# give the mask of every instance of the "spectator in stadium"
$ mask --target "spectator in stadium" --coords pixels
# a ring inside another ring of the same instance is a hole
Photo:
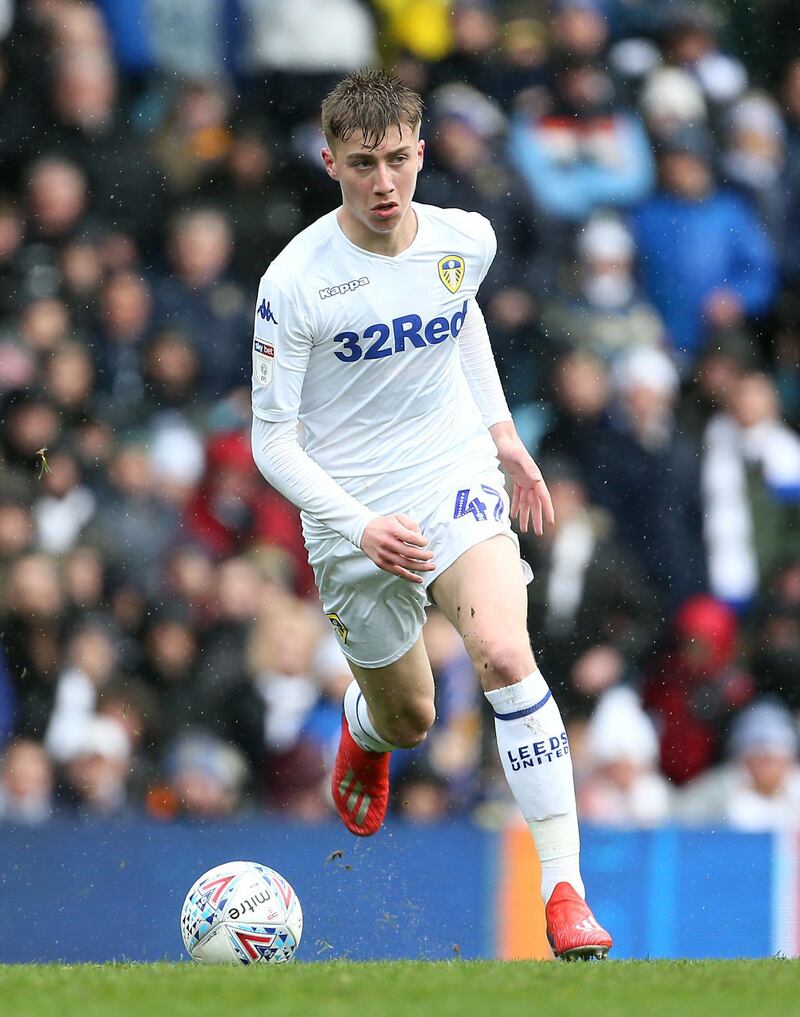
[[[616,109],[611,79],[600,64],[582,58],[559,65],[554,81],[552,100],[548,109],[530,114],[520,109],[512,116],[508,142],[508,157],[524,181],[539,210],[557,223],[579,224],[593,212],[604,207],[630,207],[646,198],[654,185],[653,157],[644,126],[635,113]]]
[[[61,291],[69,309],[77,330],[82,335],[90,335],[93,328],[94,313],[105,270],[103,242],[106,235],[99,229],[82,230],[60,249],[57,264]]]
[[[43,392],[59,415],[61,425],[64,430],[86,418],[92,408],[94,372],[91,356],[86,346],[80,342],[64,342],[45,359],[42,365],[42,386]]]
[[[290,596],[274,603],[251,631],[248,642],[247,671],[238,684],[222,693],[214,709],[220,733],[243,751],[254,773],[257,797],[268,809],[281,809],[283,815],[319,818],[327,814],[322,790],[325,773],[324,750],[317,740],[305,734],[305,728],[321,692],[312,669],[321,622],[308,605]]]
[[[41,154],[56,152],[78,164],[90,181],[94,215],[115,232],[133,237],[139,244],[149,248],[166,207],[164,184],[151,159],[132,129],[119,96],[116,70],[105,38],[91,49],[55,44],[55,52],[51,61],[50,122],[35,143]],[[94,10],[84,5],[73,5],[87,11]]]
[[[39,547],[48,554],[60,555],[72,549],[80,539],[82,531],[89,523],[96,509],[96,498],[83,480],[77,459],[71,451],[62,447],[47,452],[48,469],[42,471],[39,490],[32,507],[33,517],[36,527],[36,537]]]
[[[415,757],[410,764],[399,776],[392,790],[390,805],[396,813],[406,821],[417,824],[435,823],[441,821],[454,811],[447,782],[443,777],[433,770],[426,759],[419,759]]]
[[[658,770],[659,747],[655,727],[641,706],[637,693],[629,688],[618,687],[603,693],[588,724],[583,745],[583,756],[577,787],[578,813],[584,820],[606,826],[629,828],[647,828],[661,825],[669,821],[671,810],[670,786]]]
[[[22,292],[19,316],[14,323],[14,327],[24,348],[36,355],[52,351],[63,341],[70,337],[73,323],[69,309],[63,299],[49,295],[43,296],[29,296]],[[43,288],[49,294],[52,282],[49,270],[45,265],[45,279],[47,284]],[[41,273],[41,264],[35,263],[32,267],[32,274]]]
[[[0,765],[0,822],[35,826],[46,822],[54,815],[54,775],[52,763],[40,742],[29,739],[18,738],[11,741],[5,748]]]
[[[649,134],[656,146],[662,144],[669,136],[687,128],[701,128],[707,123],[708,111],[702,88],[689,71],[675,66],[657,66],[647,77],[642,86],[639,98],[639,105]]]
[[[796,828],[800,820],[800,770],[797,729],[790,712],[777,701],[759,700],[741,712],[732,726],[728,746],[729,760],[684,787],[676,801],[676,817],[684,824],[723,826],[749,831],[786,830]]]
[[[644,705],[655,721],[659,733],[661,770],[673,783],[683,784],[697,776],[718,761],[731,718],[754,694],[754,681],[738,662],[739,624],[735,614],[728,606],[704,593],[686,601],[673,617],[664,647],[647,668],[643,692]]]
[[[29,165],[26,172],[27,184],[27,201],[28,243],[38,241],[51,245],[62,243],[71,238],[83,224],[89,205],[89,184],[84,170],[75,160],[68,158],[66,154],[60,153],[40,157]]]
[[[261,544],[282,549],[290,556],[294,569],[294,587],[303,594],[309,590],[309,572],[299,520],[284,498],[261,483],[252,459],[249,436],[241,430],[213,436],[206,446],[206,471],[198,492],[185,508],[185,526],[190,535],[215,556],[225,556],[241,553]]]
[[[201,635],[200,651],[198,661],[198,682],[206,695],[213,693],[220,695],[240,681],[246,670],[246,656],[249,633],[260,612],[270,610],[275,594],[261,576],[255,560],[244,555],[228,556],[215,566],[209,589],[212,599],[212,619]]]
[[[660,44],[664,60],[668,64],[687,69],[696,77],[710,102],[718,106],[733,102],[746,88],[748,77],[745,67],[736,57],[722,51],[718,34],[721,21],[708,4],[682,1],[664,5],[660,20]]]
[[[514,95],[510,84],[507,66],[503,60],[500,47],[501,27],[495,6],[485,0],[460,0],[452,6],[450,14],[450,27],[452,35],[452,48],[444,58],[430,65],[432,87],[460,83],[504,104]]]
[[[605,54],[609,37],[609,29],[606,0],[555,0],[553,15],[549,25],[554,59],[557,64],[566,59],[579,59],[600,60]]]
[[[153,696],[155,712],[152,726],[161,745],[171,743],[191,728],[213,726],[209,694],[204,695],[198,680],[199,634],[192,625],[187,610],[181,604],[172,604],[154,612],[147,618],[141,637],[143,657],[135,672]]]
[[[102,285],[95,320],[93,343],[98,373],[98,390],[102,394],[101,405],[108,408],[112,419],[123,427],[130,423],[144,390],[142,350],[152,330],[152,297],[149,286],[139,271],[126,270],[111,273]]]
[[[63,663],[63,649],[62,645],[64,594],[56,563],[52,557],[39,553],[27,553],[16,559],[10,566],[4,591],[2,619],[2,642],[5,658],[11,678],[16,711],[14,732],[42,740],[52,710],[53,686]]]
[[[174,216],[169,225],[167,251],[170,271],[157,280],[155,286],[155,317],[161,324],[183,331],[192,338],[200,363],[199,393],[204,398],[217,398],[249,383],[244,369],[249,362],[249,336],[252,328],[251,311],[242,289],[228,274],[232,256],[232,231],[228,216],[220,210],[206,207],[183,211]]]
[[[129,797],[129,785],[131,770],[131,745],[125,729],[112,717],[94,716],[81,728],[63,768],[65,797],[72,802],[81,816],[120,816],[132,810],[134,804]]]
[[[162,588],[165,598],[183,605],[194,629],[199,633],[205,632],[217,616],[217,581],[216,564],[212,555],[192,542],[185,542],[174,547],[165,558],[162,579]]]
[[[42,394],[34,390],[28,392],[20,391],[5,402],[4,417],[0,423],[0,448],[7,477],[21,488],[27,486],[31,494],[36,475],[43,470],[42,456],[38,453],[42,449],[51,449],[56,445],[61,434],[60,422],[54,407]]]
[[[9,564],[27,552],[32,551],[35,537],[35,526],[29,501],[27,484],[15,485],[6,480],[0,489],[0,582],[5,586]]]
[[[677,412],[686,429],[702,444],[705,431],[709,422],[715,415],[729,410],[733,391],[744,374],[754,369],[759,362],[759,355],[752,341],[745,331],[733,330],[718,336],[708,344],[698,360],[689,384],[684,384]]]
[[[150,787],[147,798],[148,810],[158,818],[223,819],[241,811],[243,804],[243,793],[249,774],[247,763],[242,753],[235,747],[204,731],[192,731],[184,734],[168,745],[163,765],[164,784]]]
[[[586,483],[590,502],[596,502],[599,492],[595,487],[594,458],[598,444],[602,441],[609,424],[609,410],[611,395],[608,365],[601,358],[587,349],[576,349],[565,352],[556,362],[549,388],[552,418],[542,441],[541,453],[564,457],[577,464]]]
[[[276,255],[312,216],[307,211],[308,204],[319,199],[306,193],[297,173],[302,169],[295,163],[287,163],[280,153],[280,134],[261,108],[252,113],[235,117],[229,124],[229,144],[223,160],[217,165],[200,191],[202,199],[227,210],[234,234],[232,275],[243,283],[252,279],[255,268]]]
[[[720,163],[722,176],[726,184],[749,200],[766,230],[776,251],[782,259],[785,246],[789,196],[786,173],[786,128],[779,105],[767,93],[751,92],[743,96],[728,113]]]
[[[541,459],[554,505],[556,524],[537,539],[522,535],[522,549],[538,580],[528,586],[530,640],[557,687],[562,711],[567,722],[590,715],[599,694],[637,671],[658,638],[657,598],[620,548],[608,514],[590,505],[578,466],[566,459],[551,457]]]
[[[777,284],[776,259],[767,235],[748,205],[738,196],[717,188],[711,169],[711,140],[703,130],[685,129],[670,135],[660,144],[658,159],[660,191],[641,205],[630,220],[638,253],[639,272],[646,292],[666,323],[671,346],[683,371],[689,370],[714,334],[740,328],[747,319],[770,310]]]
[[[796,714],[800,714],[800,556],[788,556],[780,562],[766,583],[762,583],[762,591],[753,607],[746,645],[750,648],[752,672],[760,694],[781,699]]]
[[[692,594],[705,589],[705,562],[700,530],[698,450],[691,438],[682,431],[675,415],[679,378],[667,354],[655,348],[634,349],[618,359],[612,375],[616,399],[610,423],[598,430],[580,449],[591,499],[611,513],[622,546],[642,571],[646,581],[658,591],[662,604],[670,611]]]
[[[101,550],[112,568],[118,570],[143,588],[153,591],[159,581],[162,561],[167,550],[175,544],[181,535],[179,510],[170,504],[156,485],[148,449],[141,439],[125,441],[114,453],[108,468],[108,485],[99,491],[97,512],[86,532],[86,538]]]
[[[375,16],[369,5],[364,5],[357,0],[329,0],[322,6],[314,0],[275,0],[270,5],[248,2],[250,21],[242,56],[245,73],[251,78],[251,103],[259,93],[266,100],[261,106],[270,106],[287,134],[300,123],[316,117],[320,101],[342,74],[361,67],[374,65],[377,57],[377,37]],[[256,86],[261,82],[265,83],[262,90]],[[314,25],[313,33],[307,28]]]
[[[163,173],[172,196],[179,200],[188,196],[207,181],[222,164],[230,149],[231,139],[228,123],[232,96],[220,81],[191,79],[180,83],[160,124],[153,134],[151,141],[153,157]]]
[[[204,425],[209,405],[197,396],[197,384],[200,373],[200,356],[196,347],[184,332],[165,328],[156,332],[142,351],[142,368],[143,398],[137,413],[138,419],[153,422],[165,417],[180,421],[187,427]]]
[[[550,337],[564,347],[574,346],[590,350],[610,363],[622,353],[637,347],[657,347],[663,345],[665,329],[662,319],[640,290],[634,272],[634,243],[629,231],[619,219],[608,215],[598,215],[588,220],[578,239],[576,272],[542,305],[541,324]]]
[[[704,528],[711,591],[738,609],[747,608],[758,590],[761,577],[768,575],[777,563],[788,554],[800,552],[800,437],[781,419],[781,408],[773,380],[765,373],[748,370],[733,385],[728,408],[712,417],[705,431],[702,464],[702,485]]]
[[[118,655],[114,632],[106,619],[88,616],[75,627],[65,644],[65,666],[56,679],[52,709],[47,725],[44,742],[49,753],[56,762],[63,763],[75,753],[89,723],[96,714],[100,691],[112,680],[118,661]]]

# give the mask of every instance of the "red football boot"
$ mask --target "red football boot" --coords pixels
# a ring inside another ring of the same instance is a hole
[[[555,887],[545,907],[548,940],[556,957],[566,961],[581,960],[603,960],[612,946],[612,938],[597,922],[587,904],[568,882],[560,882]]]
[[[387,809],[389,793],[389,752],[372,752],[362,749],[352,737],[346,719],[343,715],[341,734],[331,780],[331,788],[334,804],[343,823],[355,835],[368,836],[377,832],[382,825]]]

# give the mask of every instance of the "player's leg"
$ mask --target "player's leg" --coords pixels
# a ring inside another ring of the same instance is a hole
[[[411,648],[395,662],[378,668],[366,668],[349,660],[354,679],[345,694],[341,736],[331,783],[333,800],[341,819],[350,831],[363,837],[379,830],[385,816],[389,792],[389,753],[396,748],[411,748],[423,741],[435,717],[433,677],[423,641],[420,635]]]
[[[603,956],[612,943],[608,935],[595,921],[583,899],[584,891],[579,865],[579,839],[571,759],[563,721],[546,682],[536,666],[527,631],[527,595],[517,546],[507,535],[498,534],[469,548],[431,584],[431,596],[460,633],[494,713],[498,747],[505,775],[532,834],[542,868],[542,892],[548,919],[548,931],[558,956]]]

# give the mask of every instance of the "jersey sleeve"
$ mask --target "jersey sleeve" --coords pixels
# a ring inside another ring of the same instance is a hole
[[[470,301],[464,324],[459,335],[459,346],[462,367],[471,392],[481,414],[483,422],[487,429],[499,422],[512,420],[494,358],[485,321],[477,303],[474,299]]]
[[[479,234],[483,244],[484,254],[484,259],[480,273],[479,284],[484,280],[493,262],[497,252],[497,239],[493,228],[489,220],[477,213],[474,213],[480,225],[479,230]]]
[[[255,416],[265,421],[278,422],[296,419],[298,413],[303,382],[312,346],[312,330],[307,316],[276,282],[271,279],[269,270],[260,282],[256,305],[252,349],[252,409]]]

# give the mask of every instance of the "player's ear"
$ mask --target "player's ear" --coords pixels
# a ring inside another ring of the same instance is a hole
[[[336,168],[334,156],[331,150],[326,147],[321,150],[321,155],[324,166],[327,173],[331,179],[338,181],[338,174]]]
[[[417,145],[417,149],[418,171],[422,169],[424,159],[425,143],[424,139],[419,139]]]

